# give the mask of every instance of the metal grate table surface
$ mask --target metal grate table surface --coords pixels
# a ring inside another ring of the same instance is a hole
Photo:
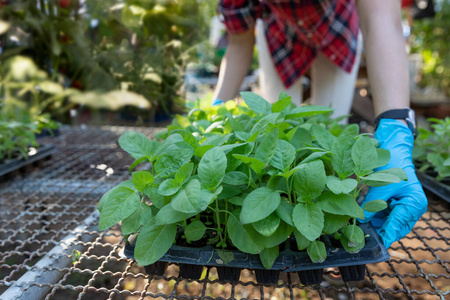
[[[128,168],[133,161],[117,144],[118,137],[126,130],[136,130],[152,138],[159,128],[102,127],[98,128],[63,128],[59,137],[42,139],[40,143],[51,143],[56,146],[57,152],[39,168],[25,174],[18,172],[15,177],[0,184],[0,299],[168,299],[382,299],[450,299],[450,208],[448,203],[430,195],[428,211],[406,237],[392,246],[389,250],[391,257],[390,261],[367,266],[365,280],[346,284],[339,277],[339,272],[333,269],[325,270],[323,284],[316,286],[301,286],[296,273],[288,273],[281,277],[276,286],[264,286],[256,283],[252,270],[242,270],[239,284],[219,283],[215,268],[205,268],[201,280],[188,280],[178,277],[178,266],[170,265],[163,277],[149,277],[135,261],[124,258],[121,254],[124,244],[119,225],[99,233],[97,203],[105,192],[122,181],[129,179]]]

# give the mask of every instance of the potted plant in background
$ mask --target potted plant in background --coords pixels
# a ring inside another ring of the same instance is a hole
[[[231,102],[208,113],[195,108],[186,116],[177,116],[173,123],[156,136],[159,141],[149,139],[137,132],[126,132],[119,138],[119,145],[135,159],[130,171],[143,162],[151,162],[152,169],[132,172],[132,179],[118,185],[103,196],[98,205],[100,212],[99,230],[104,230],[121,221],[124,237],[137,233],[133,256],[142,266],[155,264],[165,255],[180,263],[191,261],[191,265],[204,265],[225,266],[254,268],[259,283],[275,283],[280,270],[291,268],[295,254],[283,255],[287,242],[294,238],[296,251],[306,249],[310,264],[325,262],[328,251],[323,240],[324,235],[333,235],[348,253],[357,253],[365,246],[366,235],[357,223],[357,218],[364,218],[364,213],[356,201],[363,186],[380,186],[406,179],[403,170],[395,169],[373,172],[374,168],[384,165],[389,161],[389,152],[376,147],[377,141],[359,133],[358,125],[350,125],[344,128],[325,116],[332,109],[319,106],[307,106],[295,107],[288,96],[282,92],[278,101],[272,104],[252,93],[244,92],[242,96],[247,106],[237,106]],[[184,238],[186,244],[202,239],[214,249],[210,258],[216,253],[220,259],[202,260],[199,250],[195,259],[174,258],[171,254]],[[387,207],[382,200],[375,200],[366,204],[364,210],[375,212]],[[256,262],[252,265],[236,265],[242,253]]]
[[[121,109],[124,117],[129,111],[128,120],[136,121],[138,117],[145,121],[156,121],[168,118],[171,112],[178,111],[183,102],[181,95],[186,61],[194,59],[193,50],[206,31],[203,21],[208,19],[214,4],[194,0],[172,1],[126,1],[111,0],[98,2],[73,0],[55,1],[33,1],[17,0],[5,5],[0,12],[2,41],[0,63],[17,55],[27,56],[33,60],[38,67],[50,74],[49,80],[82,91],[89,92],[90,100],[95,97],[105,99],[103,107],[96,106],[96,101],[83,102],[78,96],[70,100],[79,104],[92,110],[94,114],[108,110]],[[105,102],[111,98],[110,92],[123,92],[127,98],[134,98],[133,103],[123,103],[117,109],[117,101]],[[67,122],[68,115],[62,115],[53,106],[47,111],[52,113],[52,117]],[[142,98],[148,103],[144,105],[133,105]],[[94,123],[101,121],[99,117]]]
[[[55,83],[49,79],[46,73],[38,69],[31,59],[25,57],[17,56],[6,61],[0,68],[0,86],[2,102],[0,106],[0,177],[27,165],[43,159],[52,154],[54,148],[50,145],[40,146],[36,140],[36,135],[46,131],[52,134],[53,130],[57,129],[59,124],[51,119],[50,115],[44,112],[46,105],[61,102],[70,91],[65,91],[61,85]]]
[[[425,188],[431,191],[450,203],[450,142],[449,138],[450,126],[450,116],[444,119],[428,118],[429,129],[419,127],[418,134],[413,152],[413,158],[418,169],[418,176]]]

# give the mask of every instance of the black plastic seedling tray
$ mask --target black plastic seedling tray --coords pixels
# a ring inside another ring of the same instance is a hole
[[[29,155],[28,159],[14,159],[6,163],[0,164],[0,181],[4,180],[6,177],[16,171],[24,170],[28,167],[40,164],[43,161],[49,158],[55,151],[55,147],[52,145],[43,145],[35,149],[36,153]]]
[[[266,270],[263,266],[258,255],[254,255],[243,253],[239,251],[232,251],[234,255],[234,260],[224,265],[218,254],[211,245],[199,248],[195,248],[180,246],[174,244],[162,258],[156,263],[163,262],[177,263],[180,267],[180,276],[185,278],[198,279],[201,274],[201,267],[206,266],[217,267],[220,280],[224,281],[235,282],[239,280],[240,269],[254,269],[257,281],[262,284],[276,284],[280,272],[298,272],[300,279],[304,285],[315,284],[319,284],[322,280],[323,269],[331,267],[339,267],[344,281],[358,281],[364,279],[365,264],[387,261],[390,257],[374,228],[370,223],[359,225],[367,237],[365,247],[356,254],[350,254],[343,249],[333,246],[328,238],[324,239],[327,246],[327,259],[322,263],[312,263],[305,251],[296,251],[291,249],[288,241],[270,270]],[[134,258],[134,246],[127,243],[124,250],[125,257]],[[192,270],[193,274],[189,276],[184,269]],[[154,273],[151,275],[163,275],[164,272],[158,274]],[[200,268],[193,266],[200,266]]]
[[[50,130],[46,129],[43,129],[41,132],[41,133],[36,134],[36,138],[38,139],[48,137],[55,137],[60,136],[61,133],[59,128],[58,128]]]
[[[436,180],[435,178],[422,172],[416,172],[417,176],[419,180],[422,184],[425,189],[431,192],[442,199],[450,203],[450,186],[446,184]]]

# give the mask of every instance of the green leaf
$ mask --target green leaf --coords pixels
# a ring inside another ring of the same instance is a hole
[[[365,243],[365,239],[363,239],[362,243],[358,244],[359,245],[350,246],[348,245],[353,245],[344,234],[341,237],[341,243],[345,251],[346,251],[351,254],[355,254],[357,253],[364,247]]]
[[[225,119],[229,122],[230,126],[231,124],[232,132],[241,131],[242,131],[242,127],[241,123],[236,120],[232,115],[231,113],[227,113],[226,115],[227,119]]]
[[[237,138],[242,141],[247,142],[251,136],[251,134],[247,132],[239,131],[237,131],[234,133]]]
[[[335,171],[336,171],[340,178],[345,178],[353,173],[354,163],[351,155],[353,146],[356,141],[355,139],[346,135],[341,134],[335,141],[332,146],[331,150],[333,154],[330,158],[331,163]]]
[[[296,127],[287,134],[287,136],[290,140],[291,145],[293,145],[297,152],[304,144],[311,144],[312,142],[312,138],[311,133],[307,130],[303,128],[299,127]]]
[[[195,149],[194,154],[196,156],[200,158],[209,150],[215,147],[214,145],[202,145]]]
[[[150,172],[146,171],[137,171],[132,174],[132,180],[135,187],[138,191],[143,192],[146,186],[147,186],[153,182],[154,181],[154,177],[153,176]]]
[[[171,204],[168,204],[161,208],[158,212],[155,217],[156,224],[160,225],[171,224],[186,220],[197,214],[198,213],[184,213],[174,210]]]
[[[331,112],[333,111],[333,109],[328,107],[312,105],[307,105],[309,106],[301,106],[297,107],[290,111],[290,113],[286,115],[285,119],[291,119],[303,117],[307,117],[315,115],[320,114]]]
[[[312,241],[307,248],[307,251],[308,255],[313,263],[320,263],[324,262],[327,256],[325,245],[323,242],[319,241]]]
[[[187,225],[184,231],[185,236],[188,241],[195,241],[199,240],[203,237],[205,233],[207,228],[206,227],[201,221],[197,220],[195,220],[195,221]]]
[[[305,164],[304,167],[300,168],[293,176],[294,184],[294,189],[295,191],[301,199],[315,199],[321,194],[325,187],[326,181],[326,176],[323,162],[321,160],[317,160]]]
[[[198,168],[198,174],[202,184],[205,188],[209,189],[213,189],[220,185],[225,175],[227,164],[227,159],[223,151],[216,147],[207,151],[200,161]]]
[[[118,141],[119,144],[122,149],[130,154],[134,159],[138,159],[142,157],[147,157],[151,158],[156,149],[159,145],[159,143],[151,140],[141,133],[134,131],[125,131],[120,137]]]
[[[256,222],[265,218],[271,214],[272,212],[276,210],[280,203],[281,198],[279,192],[270,188],[266,187],[261,187],[251,192],[244,200],[240,217],[242,224],[246,224]]]
[[[192,163],[187,163],[183,165],[177,170],[177,171],[175,175],[175,181],[180,185],[184,184],[191,175],[194,167],[194,164]]]
[[[322,211],[318,205],[314,203],[298,203],[293,210],[293,216],[292,216],[294,224],[297,230],[305,236],[308,240],[313,241],[321,235],[324,224],[324,217]]]
[[[365,239],[363,230],[359,227],[355,225],[348,225],[341,229],[341,230],[343,234],[347,237],[348,241],[348,246],[351,247],[355,247],[364,242],[364,238]]]
[[[283,99],[286,98],[290,97],[285,91],[281,91],[278,97],[278,101]]]
[[[177,122],[181,127],[185,128],[191,125],[191,124],[190,120],[186,117],[179,115],[174,116],[176,117]]]
[[[189,162],[194,152],[194,149],[173,149],[166,152],[157,158],[155,165],[154,163],[154,168],[157,176],[161,178],[165,178],[175,174],[178,169],[183,165]]]
[[[270,162],[270,165],[278,169],[283,172],[288,169],[293,162],[295,158],[296,153],[295,149],[290,143],[283,140],[279,140],[278,145],[274,154]]]
[[[146,187],[143,192],[151,201],[154,206],[158,208],[162,208],[165,204],[164,198],[163,195],[159,194],[158,189],[160,185],[155,183],[154,183],[147,186]]]
[[[222,261],[225,265],[229,263],[235,259],[234,255],[232,251],[219,249],[215,249],[215,250]]]
[[[222,182],[230,185],[242,185],[247,184],[249,179],[247,175],[242,172],[238,171],[233,171],[226,173]]]
[[[280,244],[286,241],[288,237],[292,234],[293,227],[282,221],[280,221],[280,223],[276,231],[271,236],[267,237],[260,236],[261,240],[265,240],[264,245],[265,243],[265,248],[271,248]]]
[[[276,211],[278,215],[283,221],[292,226],[294,226],[292,218],[293,212],[293,206],[285,200],[283,198],[280,202],[280,204],[276,210]]]
[[[159,260],[169,249],[172,245],[175,239],[177,227],[177,224],[159,225],[155,224],[154,220],[152,218],[149,222],[144,225],[137,238],[135,249],[135,258],[139,264],[144,266],[152,264]]]
[[[168,179],[167,179],[160,184],[158,190],[158,194],[165,196],[170,196],[178,192],[181,187],[181,185],[174,179],[170,178]]]
[[[272,109],[270,110],[274,113],[283,111],[290,106],[292,101],[290,96],[286,96],[286,97],[281,98],[276,102],[272,104]]]
[[[202,142],[202,146],[208,145],[221,146],[226,142],[228,141],[232,134],[223,135],[219,134],[217,134],[208,138],[204,141]]]
[[[250,164],[250,167],[254,170],[256,174],[260,175],[266,164],[263,162],[253,157],[248,157],[243,155],[237,154],[233,154],[233,158],[234,157],[243,162],[246,164]]]
[[[104,230],[116,224],[122,220],[126,218],[135,212],[139,205],[140,199],[139,193],[132,189],[122,186],[113,190],[105,201],[100,215],[99,226],[99,230]]]
[[[363,177],[360,178],[363,179],[367,185],[376,187],[383,186],[393,183],[398,183],[401,181],[400,178],[394,175],[389,174],[385,173],[380,173],[376,172],[378,173],[373,173],[367,176]]]
[[[271,111],[271,104],[260,96],[254,93],[250,92],[241,92],[240,94],[244,101],[250,109],[257,113],[261,113],[263,114],[270,113]]]
[[[255,158],[263,162],[265,163],[263,164],[268,164],[272,158],[277,148],[279,139],[279,132],[278,128],[271,128],[271,130],[267,130],[261,143],[256,149],[255,154]]]
[[[173,130],[169,133],[174,134],[176,133],[179,134],[183,137],[183,140],[189,144],[193,149],[195,149],[199,147],[199,144],[196,138],[191,133],[184,130],[179,129]],[[177,117],[179,116],[178,114]]]
[[[330,150],[335,140],[335,138],[327,129],[322,126],[317,124],[313,124],[311,131],[315,139],[319,144],[321,146],[325,149]]]
[[[373,174],[388,174],[393,175],[397,177],[401,180],[406,181],[408,180],[407,176],[405,172],[402,168],[389,168],[391,169],[387,169],[379,171]]]
[[[374,168],[376,168],[384,166],[389,163],[390,158],[390,154],[389,150],[378,148],[376,149],[378,157],[378,161]]]
[[[341,215],[345,215],[362,219],[364,219],[364,213],[357,203],[353,198],[353,197],[347,194],[335,194],[331,192],[326,191],[319,197],[317,203],[323,211],[333,214]]]
[[[300,163],[300,164],[290,170],[286,172],[277,174],[278,176],[282,176],[284,178],[288,178],[292,176],[294,174],[299,170],[304,168],[306,165],[307,164]]]
[[[450,157],[449,157],[446,159],[445,160],[443,164],[443,166],[448,167],[450,166]]]
[[[280,218],[276,213],[272,213],[267,217],[263,219],[252,224],[253,226],[256,230],[258,232],[262,235],[268,237],[272,235],[277,230],[279,225],[280,225]]]
[[[381,211],[387,208],[387,203],[383,200],[372,200],[368,202],[366,202],[363,206],[363,210],[374,213],[377,212]]]
[[[101,212],[103,208],[105,203],[107,202],[109,197],[117,188],[122,187],[126,187],[130,189],[135,190],[135,187],[131,180],[127,180],[114,187],[105,193],[101,198],[98,204],[98,210]]]
[[[378,156],[377,151],[375,147],[369,138],[365,136],[361,136],[355,143],[352,148],[351,153],[352,158],[355,165],[355,173],[359,176],[364,176],[372,172],[373,169],[377,166],[378,160]]]
[[[219,148],[226,154],[227,154],[233,150],[234,149],[238,147],[244,146],[250,144],[248,143],[235,143],[233,144],[229,144],[220,146]]]
[[[149,158],[147,157],[142,157],[138,159],[133,162],[131,166],[130,166],[128,171],[131,172],[132,172],[132,171],[136,166],[145,161],[149,161]]]
[[[187,213],[197,213],[201,211],[200,206],[200,194],[201,186],[199,181],[193,178],[188,184],[175,194],[171,202],[172,208],[180,212]]]
[[[183,137],[179,134],[175,133],[170,135],[169,135],[159,146],[156,150],[153,156],[154,157],[158,157],[163,154],[170,150],[179,149],[181,148],[176,144],[184,142],[184,141]]]
[[[265,248],[259,255],[261,261],[263,265],[266,269],[271,269],[273,265],[279,254],[279,246],[274,246],[276,247],[269,248]]]
[[[250,225],[243,226],[236,217],[236,213],[229,216],[228,220],[227,225],[229,236],[234,246],[238,248],[241,251],[251,254],[259,254],[264,249],[264,245],[261,242],[261,235]]]
[[[145,202],[140,202],[137,210],[131,215],[125,219],[121,221],[122,234],[125,235],[135,233],[139,230],[140,226],[141,226],[148,222],[153,216],[151,207],[144,203]]]
[[[307,163],[316,160],[330,152],[313,152],[304,159],[303,158],[302,163]]]
[[[354,190],[357,186],[358,182],[354,179],[351,178],[347,178],[343,180],[341,180],[337,177],[333,176],[327,176],[326,184],[327,186],[333,193],[338,194],[348,194]]]
[[[250,134],[252,137],[257,133],[261,133],[265,132],[265,130],[268,124],[275,124],[280,114],[281,113],[272,113],[262,118],[253,126],[250,132]],[[248,140],[249,142],[253,141],[250,137]]]
[[[200,196],[199,205],[200,210],[202,211],[206,210],[209,205],[214,201],[223,190],[223,188],[224,187],[220,186],[213,192],[202,188],[200,192]]]
[[[310,240],[309,240],[301,233],[296,229],[294,227],[294,234],[298,250],[303,250],[307,248],[311,242]]]
[[[244,199],[240,197],[236,197],[238,196],[231,198],[227,201],[230,201],[228,202],[237,206],[242,206],[243,204]]]
[[[342,215],[332,214],[324,212],[324,225],[323,232],[327,234],[332,234],[336,232],[343,227],[346,226],[351,217],[346,215]]]

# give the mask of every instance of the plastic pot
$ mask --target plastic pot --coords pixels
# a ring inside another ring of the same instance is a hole
[[[316,285],[321,283],[323,279],[323,269],[316,269],[312,270],[308,270],[302,271],[297,272],[301,283],[304,285]]]
[[[225,267],[216,266],[217,271],[219,280],[223,282],[236,283],[239,281],[241,270],[241,268]]]
[[[277,284],[280,273],[280,270],[275,270],[259,269],[255,269],[254,271],[255,273],[256,279],[259,284],[268,285],[273,285]]]
[[[354,281],[360,281],[364,279],[366,266],[364,263],[363,265],[345,266],[339,267],[339,268],[343,281],[347,282]]]
[[[199,280],[201,277],[203,271],[203,267],[202,265],[182,264],[178,264],[179,268],[179,276],[183,278],[188,279]]]

